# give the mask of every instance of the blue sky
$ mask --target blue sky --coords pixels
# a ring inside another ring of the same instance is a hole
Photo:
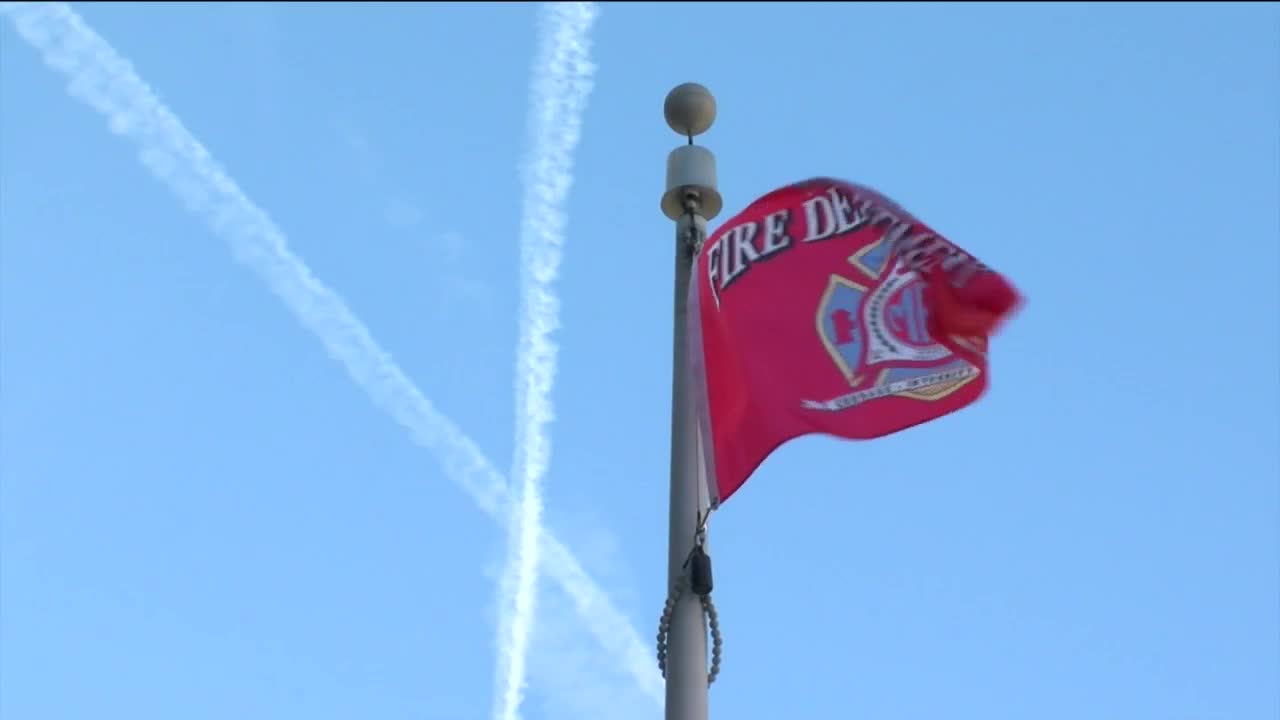
[[[991,393],[959,414],[871,443],[804,438],[779,450],[715,517],[711,532],[726,662],[711,695],[712,717],[1268,719],[1280,714],[1280,12],[1275,5],[790,5],[606,4],[591,33],[595,80],[576,153],[558,292],[562,306],[545,519],[649,644],[665,592],[671,225],[658,209],[666,153],[680,141],[662,122],[661,101],[674,84],[695,79],[717,94],[720,119],[701,141],[717,153],[727,218],[759,194],[802,178],[826,174],[876,186],[1016,282],[1029,303],[993,344]],[[136,146],[112,133],[5,20],[0,39],[0,714],[6,718],[475,718],[489,715],[494,691],[495,582],[506,556],[506,536],[362,390],[213,230],[140,165]],[[538,7],[534,5],[85,5],[76,9],[135,68],[425,394],[505,473],[512,463],[523,156]],[[661,710],[587,631],[556,584],[542,582],[524,717],[659,717]]]

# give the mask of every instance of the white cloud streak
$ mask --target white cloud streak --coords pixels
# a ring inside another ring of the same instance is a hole
[[[543,502],[541,489],[551,460],[550,424],[555,416],[550,395],[555,376],[558,350],[550,335],[558,327],[559,301],[553,286],[561,260],[567,222],[563,207],[572,183],[573,152],[579,140],[583,114],[592,86],[593,67],[589,60],[589,32],[598,12],[594,3],[548,3],[541,16],[539,52],[534,64],[529,113],[532,150],[522,168],[524,195],[520,237],[522,302],[515,379],[516,423],[512,479],[516,495],[509,521],[508,559],[498,585],[498,617],[493,717],[497,720],[517,720],[526,680],[529,646],[536,615]]]
[[[289,250],[285,235],[264,211],[254,204],[124,59],[65,3],[0,3],[0,11],[11,16],[18,34],[39,51],[46,64],[67,78],[69,93],[104,116],[111,131],[135,143],[144,166],[231,246],[234,257],[257,274],[379,407],[407,430],[415,443],[435,453],[448,477],[462,488],[485,513],[504,525],[513,504],[503,478],[469,438],[430,403],[335,292],[316,278],[306,264]],[[538,534],[543,568],[565,590],[584,625],[657,705],[662,702],[663,686],[658,670],[638,634],[568,548],[545,529]]]

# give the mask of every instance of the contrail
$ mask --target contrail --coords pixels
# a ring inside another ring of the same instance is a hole
[[[493,717],[497,720],[517,720],[527,673],[527,654],[535,618],[543,501],[541,485],[550,463],[551,441],[548,427],[554,416],[550,394],[556,369],[557,347],[549,337],[558,325],[559,300],[552,286],[561,260],[566,221],[563,206],[572,182],[572,153],[579,140],[583,112],[592,87],[591,78],[594,69],[589,60],[589,32],[598,11],[594,3],[552,3],[545,6],[540,23],[540,49],[534,67],[529,115],[533,148],[522,169],[524,192],[521,231],[521,272],[522,304],[516,368],[516,429],[511,479],[517,496],[511,511],[507,562],[498,585],[499,604]]]
[[[265,212],[253,203],[125,60],[64,3],[0,3],[0,11],[11,15],[18,33],[40,52],[46,64],[68,78],[70,94],[105,116],[112,132],[132,140],[138,147],[142,163],[165,185],[230,244],[236,259],[258,274],[379,407],[407,429],[414,441],[437,455],[450,479],[462,487],[483,511],[504,525],[512,505],[503,478],[467,436],[433,406],[348,308],[342,298],[315,277],[305,263],[288,249],[286,237]],[[605,650],[616,656],[645,693],[660,705],[663,695],[663,682],[639,635],[565,545],[544,529],[539,535],[544,567],[571,597],[578,615]]]

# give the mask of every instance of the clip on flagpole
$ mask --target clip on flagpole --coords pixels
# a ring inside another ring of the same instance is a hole
[[[716,117],[716,102],[707,89],[695,83],[685,83],[673,89],[666,98],[663,111],[669,127],[689,141],[668,154],[666,188],[661,204],[664,214],[676,223],[676,246],[674,310],[668,578],[669,594],[658,632],[658,659],[665,678],[665,720],[708,720],[708,686],[718,672],[721,643],[717,616],[710,600],[711,581],[710,560],[706,553],[706,514],[697,466],[696,424],[689,395],[687,344],[687,299],[692,265],[706,237],[707,221],[719,214],[723,203],[717,188],[715,156],[707,149],[693,144],[693,138],[709,129]],[[707,621],[712,628],[713,658],[710,674],[707,669]]]

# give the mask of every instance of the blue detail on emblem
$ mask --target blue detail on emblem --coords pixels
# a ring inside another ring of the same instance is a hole
[[[845,373],[853,375],[861,365],[866,341],[860,318],[861,305],[865,292],[848,284],[837,282],[830,288],[825,305],[821,309],[821,328],[828,347],[835,350],[843,361]]]
[[[900,339],[918,347],[927,346],[933,342],[928,333],[927,322],[928,318],[923,296],[924,287],[922,283],[913,283],[905,288],[886,310],[886,319],[891,333]]]
[[[891,243],[883,237],[861,252],[856,258],[856,263],[870,273],[872,277],[879,278],[885,270],[891,254]]]

